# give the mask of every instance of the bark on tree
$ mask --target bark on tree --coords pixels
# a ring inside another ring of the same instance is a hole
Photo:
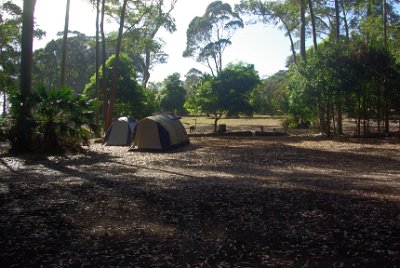
[[[100,95],[99,90],[100,92],[99,81],[99,69],[100,65],[99,61],[100,47],[99,42],[100,44],[100,39],[99,35],[100,35],[99,31],[100,11],[100,0],[97,0],[96,3],[96,44],[95,51],[96,49],[95,55],[96,59],[95,64],[96,71],[95,72],[95,84],[96,98],[98,102],[100,99]],[[99,122],[99,107],[96,108],[95,116],[96,124],[100,123]]]
[[[107,131],[106,124],[108,106],[107,85],[106,84],[107,79],[106,75],[106,62],[107,58],[106,47],[106,41],[104,28],[105,14],[105,4],[106,6],[105,0],[102,0],[101,14],[100,29],[101,34],[102,50],[102,73],[101,88],[103,100],[103,113],[104,127],[104,131]]]
[[[32,124],[31,107],[28,100],[32,90],[32,62],[33,50],[32,52],[33,44],[34,20],[34,12],[36,0],[24,0],[23,4],[22,29],[21,52],[20,75],[20,105],[17,117],[16,134],[16,138],[12,145],[15,151],[30,151],[32,148]]]
[[[121,10],[120,17],[120,21],[118,34],[116,47],[115,54],[115,60],[112,71],[110,94],[108,109],[106,121],[106,129],[108,129],[111,124],[112,121],[113,111],[115,100],[116,91],[119,67],[120,55],[123,35],[125,19],[126,11],[127,4],[128,0],[124,0]]]
[[[340,3],[342,9],[343,19],[344,26],[345,30],[346,42],[348,43],[350,39],[349,31],[349,27],[348,23],[346,10],[345,7],[344,2],[345,1],[341,0]]]
[[[306,61],[306,24],[305,11],[306,9],[305,0],[300,0],[300,53],[303,60],[304,61]]]
[[[315,18],[313,5],[312,0],[308,0],[308,4],[310,13],[312,28],[313,39],[313,43],[314,51],[318,50],[317,49],[317,40],[316,29]]]
[[[66,68],[67,48],[68,35],[69,27],[69,20],[70,4],[70,0],[67,0],[65,18],[64,30],[63,37],[63,45],[62,52],[61,71],[61,77],[60,81],[61,87],[64,87],[66,84]]]
[[[343,114],[342,109],[343,103],[342,105],[343,94],[342,89],[338,89],[338,91],[336,95],[337,117],[337,133],[340,135],[344,134],[343,133]],[[336,31],[335,35],[337,44],[339,44],[340,40],[340,17],[339,0],[335,0],[335,16],[336,26],[335,24]]]
[[[389,126],[390,122],[389,121],[389,109],[390,111],[389,104],[390,106],[389,96],[388,81],[387,81],[389,76],[388,75],[389,59],[385,67],[385,71],[383,84],[384,88],[384,114],[385,125],[384,130],[385,134],[389,134],[390,129]],[[384,46],[387,51],[387,4],[386,0],[383,0],[383,22],[384,42]]]

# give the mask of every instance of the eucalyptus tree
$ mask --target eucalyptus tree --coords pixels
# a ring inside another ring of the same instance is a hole
[[[34,13],[36,2],[36,0],[23,0],[22,27],[21,50],[20,77],[20,90],[18,95],[18,99],[20,104],[18,108],[16,122],[16,138],[12,144],[13,150],[18,151],[28,151],[32,149],[32,121],[31,106],[28,99],[32,91],[32,55],[34,31]]]
[[[263,23],[267,24],[271,23],[277,27],[281,30],[284,30],[289,39],[293,59],[295,64],[297,63],[296,49],[295,44],[295,34],[298,30],[299,23],[297,7],[288,1],[270,1],[248,0],[244,0],[236,7],[244,14],[248,14],[256,16],[257,20]]]
[[[147,84],[150,75],[149,70],[154,62],[151,58],[154,51],[159,51],[159,49],[154,49],[154,44],[158,44],[154,40],[159,28],[164,27],[172,31],[176,27],[170,14],[175,5],[176,0],[171,0],[169,8],[166,12],[163,5],[168,2],[161,0],[155,0],[139,1],[115,0],[107,3],[106,8],[106,13],[117,20],[119,24],[115,47],[113,50],[115,54],[116,67],[113,71],[112,76],[111,90],[108,98],[106,95],[104,103],[108,107],[105,119],[105,128],[107,128],[111,122],[115,97],[115,94],[118,72],[119,55],[123,49],[128,53],[126,42],[129,35],[136,37],[139,36],[139,43],[143,44],[142,49],[139,53],[142,57],[141,70],[143,74],[143,86]]]
[[[128,20],[129,27],[126,32],[127,40],[125,48],[127,52],[132,52],[128,53],[139,62],[140,71],[142,72],[142,84],[145,88],[150,78],[150,71],[151,67],[158,63],[165,63],[167,56],[162,50],[164,44],[163,40],[156,38],[157,35],[162,28],[168,32],[171,33],[176,31],[176,27],[174,19],[171,15],[172,10],[173,11],[178,0],[157,0],[155,1],[151,1],[148,6],[145,5],[142,7],[145,11],[139,23],[133,19],[132,24]]]
[[[305,0],[297,0],[299,1],[300,19],[300,54],[302,58],[303,61],[306,61],[306,5]]]
[[[136,118],[142,118],[152,112],[152,107],[148,107],[148,97],[142,86],[137,81],[137,73],[133,66],[133,61],[127,54],[121,53],[120,58],[117,87],[115,98],[115,102],[113,114],[115,116],[132,116]],[[106,69],[99,68],[99,80],[106,76],[106,95],[110,94],[112,79],[112,73],[115,68],[116,56],[112,55],[106,62]],[[87,98],[96,98],[96,75],[94,74],[91,78],[89,83],[87,83],[83,92]],[[107,106],[102,108],[107,109]]]
[[[128,4],[128,0],[123,0],[122,5],[119,10],[119,27],[117,40],[115,50],[115,60],[112,72],[111,80],[110,93],[109,97],[108,104],[107,114],[105,120],[105,129],[108,129],[111,124],[112,120],[115,98],[117,87],[118,72],[120,63],[120,57],[122,42],[123,34],[125,23],[126,12]]]
[[[68,33],[69,29],[69,22],[70,4],[70,0],[67,0],[66,6],[65,19],[63,37],[62,57],[61,64],[61,71],[60,80],[61,86],[65,86],[66,84],[66,70],[67,50]]]
[[[0,94],[3,98],[3,115],[7,114],[7,94],[12,88],[16,86],[16,79],[18,76],[18,66],[20,58],[19,50],[20,44],[20,34],[22,10],[19,6],[9,1],[1,3],[0,8]]]
[[[316,23],[316,19],[314,11],[314,5],[312,0],[307,0],[308,4],[309,11],[310,13],[310,17],[312,29],[312,33],[313,43],[314,51],[318,50],[317,49],[317,36]]]
[[[244,27],[243,21],[238,13],[234,12],[230,5],[221,1],[216,1],[209,4],[203,16],[193,18],[189,25],[186,34],[187,35],[186,48],[182,55],[185,57],[194,57],[197,61],[205,64],[211,72],[212,76],[216,77],[222,70],[223,63],[222,58],[224,51],[231,43],[231,38],[236,30]]]
[[[82,91],[88,80],[95,71],[95,63],[93,59],[95,58],[95,39],[78,32],[70,32],[67,44],[69,48],[69,52],[66,56],[66,65],[65,72],[66,84],[77,92],[82,92]],[[35,84],[44,84],[46,88],[51,89],[61,87],[60,75],[63,50],[63,38],[58,38],[60,39],[53,40],[46,44],[46,46],[35,51],[33,55],[34,60],[33,69],[33,80]]]
[[[184,106],[187,110],[193,114],[207,113],[212,115],[214,119],[214,132],[217,132],[217,123],[223,115],[237,115],[241,113],[248,114],[246,115],[252,114],[253,110],[250,102],[251,92],[256,87],[260,80],[257,72],[254,68],[254,65],[242,63],[238,63],[236,64],[229,64],[219,73],[217,77],[213,77],[208,74],[204,75],[201,82],[198,86],[195,93],[189,96]]]
[[[160,107],[162,111],[167,112],[171,112],[176,113],[180,115],[183,115],[187,113],[183,106],[186,100],[186,92],[184,87],[183,82],[180,78],[180,73],[174,73],[168,76],[162,83],[162,88],[160,94]]]
[[[288,93],[287,89],[288,71],[280,71],[275,74],[263,80],[251,93],[251,97],[250,101],[256,114],[268,114],[272,116],[275,115],[281,115],[286,113],[288,109]]]
[[[369,0],[356,5],[353,3],[352,7],[357,15],[356,20],[358,24],[358,29],[357,33],[364,38],[364,40],[368,45],[376,47],[382,46],[396,56],[398,61],[400,58],[400,48],[398,40],[400,36],[400,30],[398,26],[400,22],[400,18],[398,13],[399,1],[395,0],[390,1],[374,0]],[[386,75],[382,78],[384,82],[382,87],[375,87],[378,103],[377,102],[378,118],[378,129],[380,130],[380,122],[383,118],[384,126],[384,132],[389,133],[389,113],[391,109],[390,106],[388,82],[389,76]]]
[[[191,68],[185,75],[185,77],[184,86],[186,91],[186,95],[189,96],[193,94],[196,90],[202,79],[203,75],[203,73],[199,70],[195,68]]]

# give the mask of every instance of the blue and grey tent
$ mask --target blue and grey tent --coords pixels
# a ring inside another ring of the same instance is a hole
[[[106,133],[105,137],[104,142],[105,145],[114,146],[130,146],[134,138],[134,134],[137,123],[136,119],[125,117],[120,117],[114,121]]]

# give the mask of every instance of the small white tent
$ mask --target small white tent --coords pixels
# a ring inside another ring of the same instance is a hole
[[[148,150],[167,150],[177,148],[177,147],[189,144],[189,139],[185,129],[179,119],[174,116],[167,114],[160,114],[162,115],[151,116],[143,119],[139,121],[137,125],[136,130],[134,141],[133,148]]]
[[[132,142],[134,138],[134,134],[136,125],[137,125],[137,121],[135,119],[126,117],[120,117],[114,121],[106,133],[106,135],[104,140],[104,144],[106,145],[115,146],[129,146]]]

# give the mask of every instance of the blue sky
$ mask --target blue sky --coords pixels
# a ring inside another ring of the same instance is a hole
[[[243,61],[254,65],[261,77],[269,76],[280,70],[285,68],[286,57],[290,55],[290,44],[288,38],[284,36],[284,32],[279,31],[271,26],[260,24],[254,25],[246,25],[244,29],[237,31],[232,39],[232,45],[226,49],[223,58],[224,65],[230,62]],[[208,71],[205,67],[192,59],[181,57],[186,45],[186,31],[189,24],[193,17],[203,15],[206,8],[213,0],[178,0],[173,12],[177,25],[177,31],[172,34],[161,33],[160,36],[166,41],[165,51],[169,56],[168,64],[157,65],[151,72],[151,82],[161,81],[169,75],[175,72],[181,73],[182,77],[192,68],[197,68],[203,71]],[[46,43],[52,39],[59,38],[56,34],[63,30],[66,0],[37,0],[35,13],[36,21],[39,27],[47,32],[45,39],[34,43],[35,48],[43,47]],[[82,32],[88,35],[94,35],[95,31],[95,13],[85,0],[71,0],[70,30],[74,30]],[[225,0],[232,5],[238,4],[241,0]],[[111,23],[106,26],[106,31],[114,30]]]

